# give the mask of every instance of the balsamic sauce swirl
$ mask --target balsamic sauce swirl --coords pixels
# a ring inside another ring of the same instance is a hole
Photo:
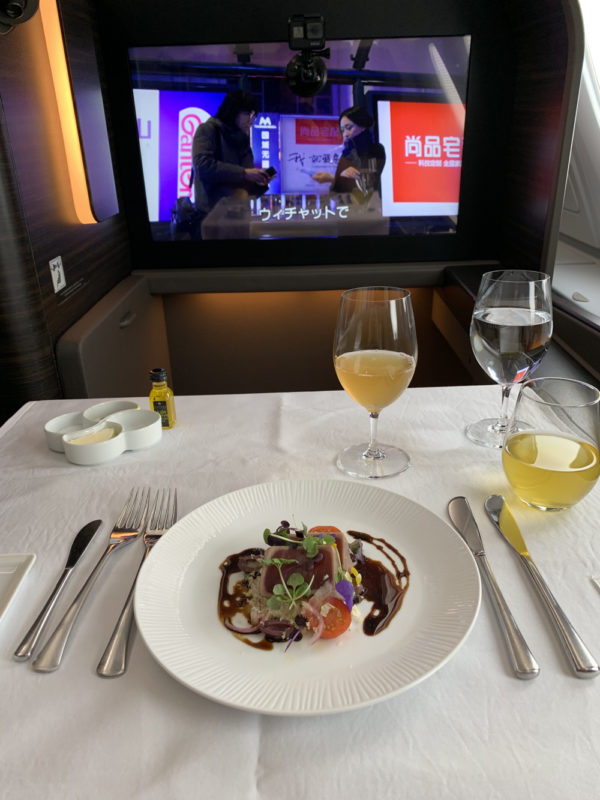
[[[373,603],[372,608],[363,623],[363,631],[367,636],[375,635],[387,628],[393,618],[399,610],[409,585],[410,575],[405,557],[392,545],[384,539],[365,533],[354,531],[347,531],[348,535],[357,540],[368,543],[381,552],[392,566],[393,572],[379,561],[365,557],[357,566],[362,578],[361,584],[364,588],[364,599]]]

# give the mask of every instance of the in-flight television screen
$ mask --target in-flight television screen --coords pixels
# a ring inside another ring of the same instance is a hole
[[[461,222],[461,182],[470,50],[470,36],[359,40],[326,40],[327,50],[293,52],[289,42],[136,47],[129,50],[132,85],[149,228],[154,241],[274,240],[318,238],[439,236],[456,234]],[[242,91],[254,99],[246,130],[223,118],[228,96]],[[254,170],[262,182],[219,182],[221,161],[235,165],[233,170]],[[312,94],[301,93],[290,67],[317,70],[321,86]]]

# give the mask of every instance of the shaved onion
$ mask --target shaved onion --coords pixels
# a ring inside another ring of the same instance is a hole
[[[319,600],[319,609],[310,601],[305,601],[303,604],[303,608],[308,607],[311,613],[313,614],[317,621],[317,628],[315,629],[311,628],[314,634],[311,640],[311,645],[314,645],[322,635],[324,628],[324,619],[320,612],[321,602]]]
[[[224,618],[223,621],[225,627],[234,632],[242,634],[249,634],[259,632],[262,624],[268,615],[268,611],[264,611],[258,621],[254,624],[248,627],[242,628],[233,624],[230,618]]]
[[[226,618],[223,621],[224,625],[230,630],[237,633],[244,634],[248,634],[257,632],[260,628],[260,624],[255,625],[250,627],[243,628],[233,625],[230,619]]]
[[[272,619],[261,622],[259,626],[261,632],[270,637],[282,641],[287,641],[295,630],[294,624],[285,620]]]

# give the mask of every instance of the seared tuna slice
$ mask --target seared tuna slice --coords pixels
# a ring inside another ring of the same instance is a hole
[[[332,545],[324,545],[319,547],[318,555],[314,558],[309,558],[302,547],[274,546],[266,548],[264,555],[265,560],[276,559],[294,559],[294,563],[282,565],[282,573],[285,579],[295,572],[299,572],[308,584],[314,576],[311,588],[312,593],[328,580],[334,582],[339,566],[337,548]],[[272,595],[273,586],[281,582],[278,568],[272,565],[262,567],[260,583],[260,592],[265,596]]]
[[[340,558],[341,566],[344,571],[348,571],[352,568],[353,564],[348,542],[345,535],[342,533],[333,532],[329,534],[335,538]]]

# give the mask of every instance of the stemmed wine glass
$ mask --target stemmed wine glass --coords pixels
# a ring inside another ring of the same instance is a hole
[[[399,397],[411,381],[417,363],[417,344],[414,318],[410,294],[407,290],[393,287],[360,287],[342,293],[333,349],[334,367],[341,384],[350,397],[369,411],[370,425],[370,437],[368,442],[348,447],[337,457],[337,466],[346,473],[358,478],[377,478],[397,474],[409,466],[410,458],[406,452],[391,445],[382,445],[377,442],[377,425],[380,412]]]
[[[512,386],[525,380],[537,367],[548,349],[552,332],[552,303],[550,278],[547,274],[535,271],[510,269],[485,273],[482,277],[473,312],[470,328],[470,339],[473,352],[479,364],[502,389],[502,403],[499,417],[481,420],[466,426],[466,436],[475,443],[488,447],[501,448],[508,423],[508,401]]]

